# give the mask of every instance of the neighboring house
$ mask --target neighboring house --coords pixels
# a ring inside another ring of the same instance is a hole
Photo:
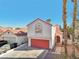
[[[4,32],[2,31],[4,30],[0,29],[0,34]]]
[[[55,39],[56,37],[56,43],[61,44],[62,44],[63,40],[64,42],[63,37],[63,33],[60,29],[60,26],[58,25],[53,26],[56,28],[56,34]]]
[[[15,33],[10,30],[7,30],[0,35],[2,41],[3,40],[7,40],[8,42],[8,43],[12,44],[13,43],[17,43],[19,45],[25,42],[26,42],[27,38],[27,33],[21,32]]]
[[[28,43],[27,37],[27,33],[25,32],[19,31],[19,32],[14,35],[16,35],[18,39],[17,41],[19,44],[26,43],[24,42]]]
[[[25,27],[21,27],[23,28],[15,28],[14,31],[16,33],[20,31],[27,32],[27,28]]]
[[[36,47],[41,48],[45,48],[50,49],[54,48],[55,44],[55,39],[56,29],[53,25],[52,27],[52,23],[51,25],[49,22],[41,20],[42,19],[37,18],[36,20],[31,23],[27,25],[28,33],[27,32],[28,36],[27,34],[28,38],[28,46]]]

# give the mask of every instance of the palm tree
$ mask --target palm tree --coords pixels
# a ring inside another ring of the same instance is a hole
[[[63,0],[63,17],[64,29],[64,41],[65,39],[64,43],[65,55],[65,59],[67,59],[67,29],[66,18],[67,18],[66,15],[66,10],[67,0]]]
[[[67,26],[67,34],[69,39],[71,39],[70,35],[72,35],[73,31],[73,30],[72,26]]]
[[[75,40],[75,23],[77,15],[77,1],[79,0],[72,0],[73,3],[74,1],[74,7],[73,20],[73,32],[72,36],[73,34],[72,38],[73,37],[72,41],[73,45],[73,55],[72,53],[73,59],[74,59],[75,55],[75,42],[74,44]]]

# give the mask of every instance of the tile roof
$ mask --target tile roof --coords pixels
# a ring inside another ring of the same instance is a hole
[[[9,29],[0,29],[0,36],[7,32],[12,32],[14,35],[21,36],[27,35],[27,29],[18,29],[20,30],[11,29],[7,30]]]
[[[28,34],[26,32],[20,31],[14,35],[21,36],[26,36]]]

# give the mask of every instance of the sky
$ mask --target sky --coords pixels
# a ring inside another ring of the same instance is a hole
[[[63,0],[0,0],[0,26],[7,27],[24,27],[25,26],[31,22],[38,18],[42,19],[43,20],[49,19],[53,20],[51,21],[53,25],[57,24],[63,26],[63,15],[62,17],[63,13],[62,14],[63,10],[62,8],[63,6],[63,2],[62,4]],[[73,9],[72,11],[73,7],[73,3],[69,0],[68,0],[67,7],[67,13],[68,11],[67,16],[67,24],[69,25],[73,24],[72,23]]]

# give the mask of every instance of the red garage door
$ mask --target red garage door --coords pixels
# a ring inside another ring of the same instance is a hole
[[[43,40],[37,39],[33,39],[31,40],[32,44],[31,42],[32,47],[44,48],[49,48],[49,40]]]

